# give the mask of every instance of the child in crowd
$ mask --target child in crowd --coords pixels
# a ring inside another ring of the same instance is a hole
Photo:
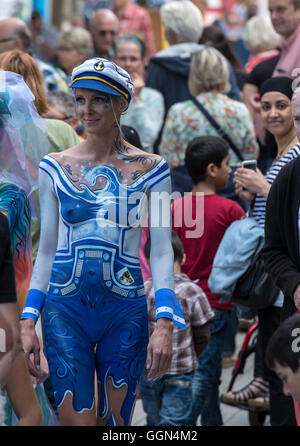
[[[216,316],[209,321],[211,336],[206,348],[198,359],[198,367],[194,374],[192,389],[192,410],[190,420],[190,425],[196,425],[198,417],[201,413],[201,424],[207,426],[217,426],[224,425],[220,408],[219,388],[222,369],[222,352],[225,335],[232,306],[231,302],[222,303],[220,300],[221,296],[212,294],[208,286],[208,280],[217,249],[226,230],[234,221],[242,218],[245,214],[243,209],[235,202],[217,195],[216,191],[225,187],[228,181],[231,171],[229,164],[229,146],[222,138],[213,136],[200,136],[192,140],[187,147],[185,159],[185,166],[192,180],[194,186],[192,192],[173,202],[172,213],[173,229],[181,239],[187,259],[181,270],[204,291]]]
[[[300,314],[295,314],[284,320],[274,333],[269,341],[266,354],[266,360],[269,368],[275,372],[283,382],[283,394],[292,396],[294,400],[295,414],[298,426],[300,426]]]
[[[161,378],[150,382],[145,371],[142,376],[140,386],[140,392],[144,410],[147,414],[147,426],[164,426],[168,425],[175,426],[185,426],[188,422],[191,408],[193,371],[197,368],[197,358],[207,345],[210,335],[208,322],[214,314],[203,291],[188,278],[185,274],[181,273],[181,267],[185,261],[185,256],[181,242],[177,234],[172,232],[172,243],[174,254],[174,267],[175,293],[180,302],[184,315],[186,326],[185,331],[174,326],[173,337],[173,356],[169,371]],[[150,336],[155,328],[156,321],[155,310],[155,292],[151,278],[144,284],[147,298],[149,323]],[[144,248],[145,257],[149,260],[150,256],[150,239],[148,239]]]

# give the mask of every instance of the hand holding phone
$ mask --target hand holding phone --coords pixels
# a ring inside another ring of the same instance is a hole
[[[255,171],[257,168],[257,161],[255,160],[247,160],[242,162],[242,166],[243,168],[247,168]]]
[[[242,168],[246,168],[251,170],[256,171],[257,167],[257,161],[255,160],[246,160],[242,162]],[[243,188],[244,193],[245,192],[250,192],[245,188]]]

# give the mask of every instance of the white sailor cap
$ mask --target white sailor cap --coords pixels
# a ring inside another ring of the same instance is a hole
[[[85,61],[84,63],[74,68],[72,74],[70,88],[81,88],[95,90],[112,95],[122,96],[126,98],[129,103],[134,93],[134,87],[129,75],[126,71],[111,61],[97,57]]]

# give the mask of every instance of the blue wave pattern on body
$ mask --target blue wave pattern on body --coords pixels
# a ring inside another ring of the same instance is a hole
[[[121,416],[125,424],[129,424],[136,395],[137,384],[145,363],[148,343],[148,321],[146,300],[139,260],[139,238],[137,232],[143,229],[130,224],[130,215],[136,223],[142,214],[141,200],[136,200],[134,194],[147,198],[152,185],[168,176],[168,166],[163,160],[128,186],[120,183],[120,172],[110,166],[95,166],[83,172],[84,181],[72,182],[60,164],[52,157],[46,156],[39,166],[52,178],[53,192],[57,197],[60,213],[59,220],[59,241],[54,261],[44,309],[44,328],[46,351],[57,403],[61,405],[68,393],[72,394],[75,411],[80,412],[92,408],[94,403],[92,393],[95,367],[102,366],[97,369],[98,381],[101,390],[100,415],[108,425],[115,425],[117,416]],[[108,413],[108,401],[112,393],[118,393],[118,398],[124,399],[120,415]]]

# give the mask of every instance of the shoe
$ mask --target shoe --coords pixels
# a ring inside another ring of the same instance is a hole
[[[270,407],[269,394],[267,393],[266,395],[262,397],[258,397],[253,399],[249,399],[248,401],[248,405],[251,407],[258,408],[264,408],[269,409]]]
[[[234,366],[238,358],[236,355],[232,355],[230,356],[224,356],[222,359],[222,364],[223,368],[229,368]]]
[[[248,401],[255,399],[258,397],[264,397],[269,389],[269,383],[262,378],[258,377],[253,379],[250,383],[238,391],[231,391],[226,393],[222,395],[222,401],[231,405],[248,405]]]

